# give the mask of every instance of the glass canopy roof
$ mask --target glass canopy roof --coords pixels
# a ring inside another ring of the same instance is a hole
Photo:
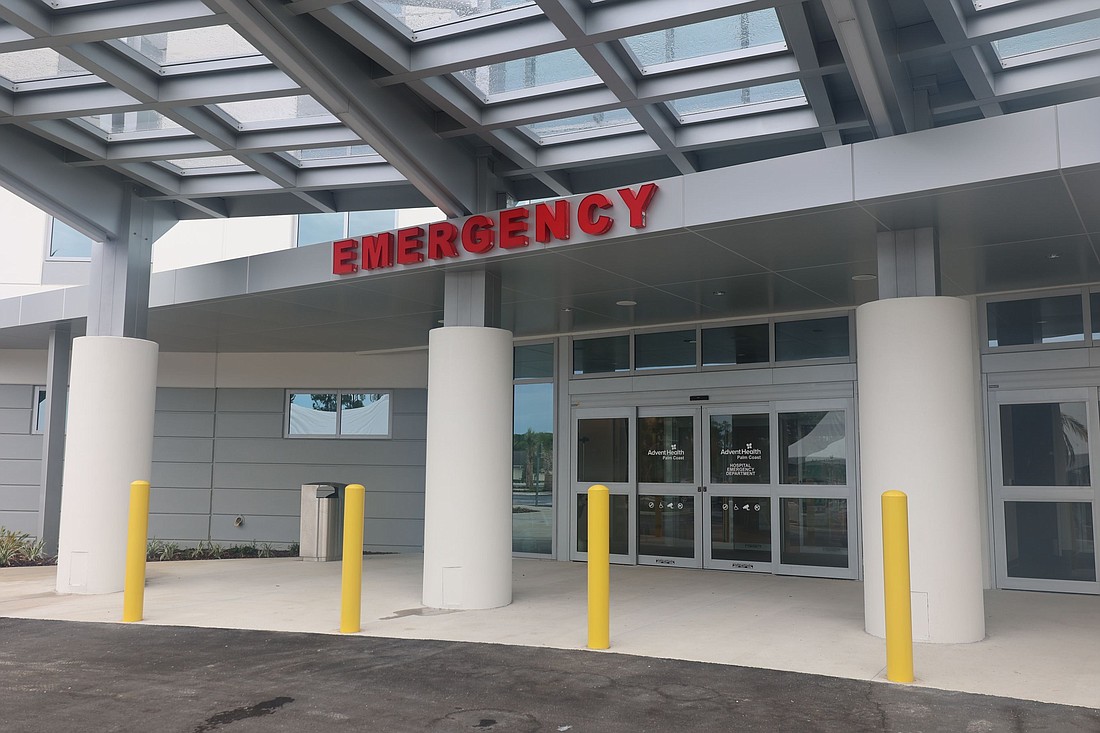
[[[0,4],[0,145],[31,147],[50,157],[38,170],[93,169],[100,181],[135,182],[146,195],[175,202],[180,217],[232,216],[436,205],[452,216],[477,210],[479,170],[488,160],[502,193],[520,201],[572,194],[895,135],[1100,95],[1093,54],[1100,45],[1100,7],[1072,0],[971,0],[951,3],[886,1],[875,14],[851,16],[842,0],[717,0],[677,2],[659,0],[172,0],[27,0]]]
[[[422,30],[492,13],[506,9],[534,5],[533,0],[395,0],[387,2],[379,2],[380,6],[411,30]]]
[[[1100,49],[1100,18],[1094,19],[992,41],[992,45],[1004,66],[1043,60],[1051,57],[1051,52],[1055,52],[1059,55],[1067,55]]]

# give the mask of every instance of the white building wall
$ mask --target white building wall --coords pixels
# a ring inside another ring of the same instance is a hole
[[[49,217],[43,212],[5,189],[0,189],[0,221],[4,222],[3,245],[3,257],[0,263],[0,298],[23,294],[38,289],[25,287],[41,284],[42,279],[42,264],[45,254],[45,245]]]

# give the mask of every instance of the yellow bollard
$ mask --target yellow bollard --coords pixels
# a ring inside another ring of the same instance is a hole
[[[887,661],[887,680],[894,682],[911,683],[914,679],[908,519],[906,493],[894,490],[882,493],[883,571],[884,575],[885,625]]]
[[[340,633],[358,633],[361,629],[361,603],[365,490],[361,484],[350,484],[345,488],[344,509],[344,521],[342,559],[341,608]]]
[[[127,622],[136,622],[143,620],[143,610],[148,534],[148,529],[150,494],[150,483],[146,481],[133,481],[130,486],[130,499],[124,589],[124,604],[122,621]]]
[[[610,565],[609,553],[610,505],[609,489],[602,485],[592,485],[588,492],[588,649],[609,649],[609,599]]]

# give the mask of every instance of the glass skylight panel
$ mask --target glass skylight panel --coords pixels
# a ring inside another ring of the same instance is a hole
[[[788,99],[805,101],[804,92],[799,81],[790,81],[771,84],[761,85],[673,100],[668,103],[683,122],[692,122],[691,117],[702,114],[734,109],[750,111],[751,106]]]
[[[607,111],[548,121],[529,124],[525,128],[538,137],[543,143],[554,142],[552,138],[578,133],[599,131],[617,127],[639,127],[635,119],[627,109],[617,109]]]
[[[1098,18],[994,41],[992,45],[1003,65],[1017,65],[1040,60],[1044,58],[1067,55],[1093,49],[1100,45],[1100,18]]]
[[[170,159],[165,162],[185,171],[195,170],[209,168],[235,166],[244,166],[239,160],[231,156],[212,156],[205,157],[178,159]]]
[[[369,156],[378,156],[377,152],[370,145],[356,145],[294,150],[286,151],[292,156],[303,162],[314,160],[329,160],[343,158]]]
[[[643,68],[659,64],[755,47],[769,44],[786,42],[775,9],[765,9],[751,12],[629,37],[624,40]]]
[[[309,95],[299,95],[264,99],[222,103],[215,105],[241,123],[250,123],[308,118],[322,116],[331,116],[330,112]]]
[[[485,95],[492,95],[534,88],[551,84],[592,77],[596,74],[575,49],[567,49],[561,51],[464,70],[460,72]]]
[[[184,129],[178,124],[157,112],[149,110],[142,111],[110,113],[83,117],[84,120],[110,134],[157,131],[161,130]]]
[[[392,0],[378,3],[407,27],[414,31],[435,27],[477,16],[513,8],[534,5],[533,0]]]
[[[91,75],[87,70],[62,56],[52,49],[44,48],[4,53],[0,53],[0,76],[14,83],[51,79],[65,78]]]
[[[189,63],[238,58],[260,55],[259,51],[230,27],[223,25],[129,37],[121,40],[158,65],[167,66]]]

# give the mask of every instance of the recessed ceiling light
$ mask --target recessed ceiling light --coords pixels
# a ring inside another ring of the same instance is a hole
[[[637,302],[633,300],[620,300],[616,301],[616,305],[621,306],[628,307],[637,305]]]
[[[1051,253],[1048,255],[1048,259],[1055,260],[1053,259],[1057,259],[1061,256],[1057,253]]]
[[[444,320],[442,319],[438,319],[436,322],[436,323],[441,325],[444,324]]]
[[[722,296],[726,295],[726,291],[722,290],[716,290],[711,293],[715,296]]]
[[[864,273],[862,274],[856,274],[851,277],[851,280],[856,281],[872,281],[877,279],[877,275],[874,274]]]

